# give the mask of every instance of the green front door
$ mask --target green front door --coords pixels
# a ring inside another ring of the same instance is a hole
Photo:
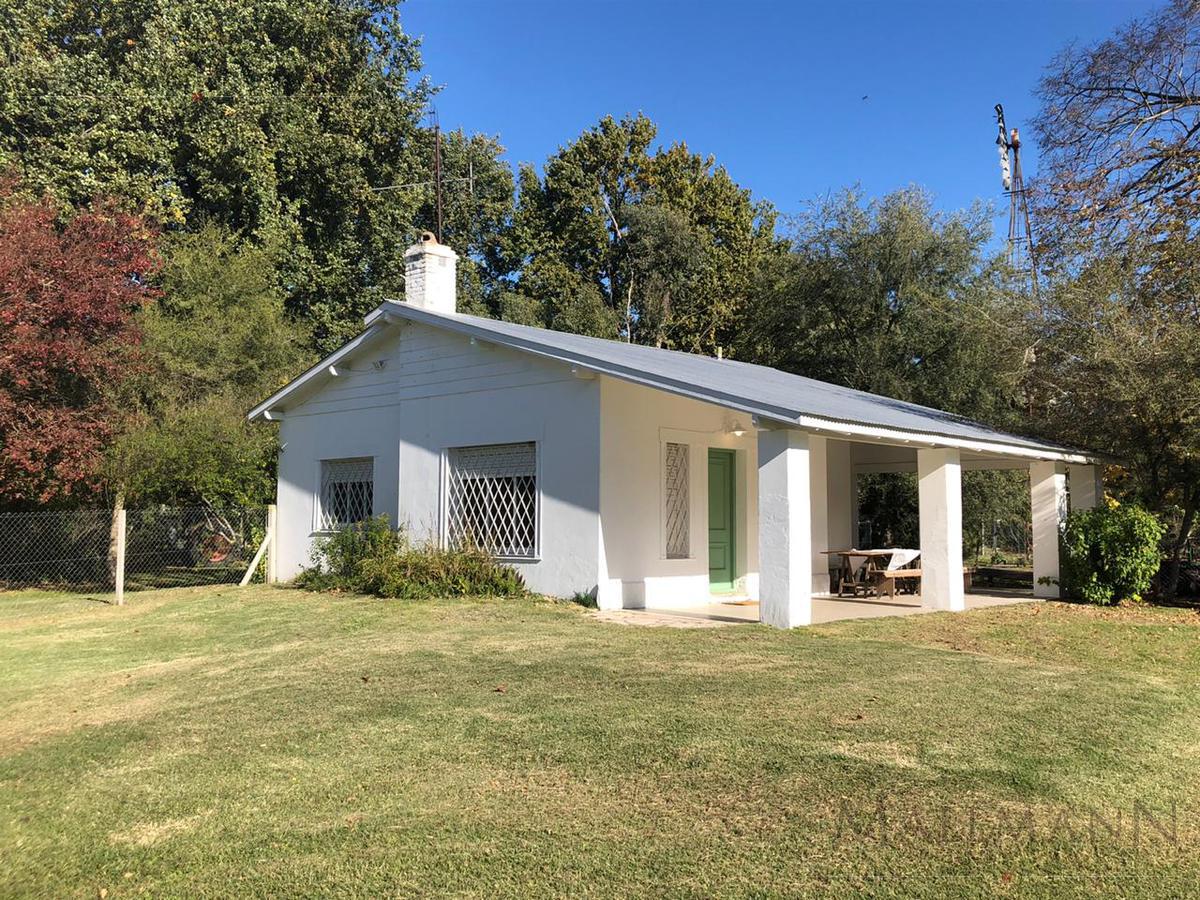
[[[735,578],[735,498],[734,485],[735,475],[733,450],[710,449],[708,459],[709,533],[709,563],[710,589],[719,592],[733,591]]]

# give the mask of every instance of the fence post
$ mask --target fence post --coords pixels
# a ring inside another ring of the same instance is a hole
[[[279,540],[278,532],[277,509],[275,503],[267,506],[267,535],[269,539],[265,577],[265,583],[272,584],[277,581],[278,544]]]
[[[124,605],[124,589],[126,554],[126,510],[122,507],[116,510],[116,538],[114,579],[117,605]]]

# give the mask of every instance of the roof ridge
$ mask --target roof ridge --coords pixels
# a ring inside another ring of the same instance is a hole
[[[561,331],[465,313],[455,313],[456,318],[471,319],[486,326],[496,323],[533,332],[547,332],[587,341],[594,341],[632,349],[636,352],[652,352],[678,355],[693,360],[702,360],[710,364],[725,364],[765,371],[803,380],[822,387],[835,389],[852,395],[901,405],[905,407],[956,419],[964,424],[990,429],[999,434],[1009,434],[987,424],[948,410],[869,391],[758,363],[732,358],[708,356],[704,354],[670,348],[656,347],[592,335]],[[1011,435],[1015,437],[1026,437],[1022,435]],[[1039,438],[1028,438],[1035,441]]]
[[[252,419],[266,416],[289,396],[378,330],[398,318],[446,329],[513,349],[667,392],[732,409],[797,428],[899,444],[914,442],[967,449],[983,453],[1084,463],[1098,461],[1096,454],[995,428],[959,414],[739,360],[719,359],[689,352],[558,331],[462,313],[437,312],[387,299],[364,319],[368,329],[258,405],[248,416]]]

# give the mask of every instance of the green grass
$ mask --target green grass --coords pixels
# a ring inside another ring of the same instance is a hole
[[[574,604],[532,600],[407,603],[264,588],[205,588],[135,594],[119,609],[74,594],[0,594],[0,895],[59,897],[286,895],[582,895],[1087,896],[1186,896],[1200,880],[1200,616],[1189,610],[1093,609],[1055,603],[842,623],[785,633],[754,626],[691,630],[608,625]],[[1139,807],[1176,832],[1169,838],[1143,821],[1135,841],[1132,816]]]

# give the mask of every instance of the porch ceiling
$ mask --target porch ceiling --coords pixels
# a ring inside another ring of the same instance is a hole
[[[917,472],[917,446],[880,443],[872,443],[850,440],[852,465],[856,474],[894,472]],[[963,470],[1002,469],[1026,469],[1030,462],[1029,457],[1011,456],[965,449],[960,452]]]

